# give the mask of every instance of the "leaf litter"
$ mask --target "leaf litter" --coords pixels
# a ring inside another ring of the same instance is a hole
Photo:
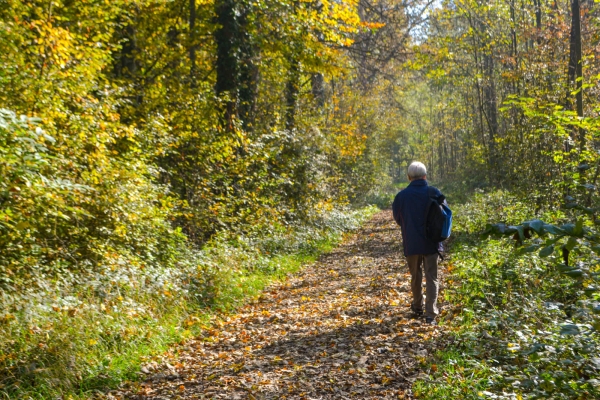
[[[142,367],[146,381],[127,384],[109,394],[107,398],[156,400],[169,399],[287,399],[412,398],[411,385],[417,378],[427,378],[426,358],[434,352],[443,328],[425,324],[422,320],[412,318],[410,311],[410,276],[402,254],[400,233],[389,210],[377,214],[356,233],[350,236],[338,247],[284,282],[268,287],[257,300],[240,309],[236,315],[226,316],[212,328],[177,349],[178,357],[170,363],[151,363]]]

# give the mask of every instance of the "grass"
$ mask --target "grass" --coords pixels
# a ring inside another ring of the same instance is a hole
[[[184,342],[210,327],[218,326],[220,317],[236,310],[240,306],[259,295],[266,285],[285,278],[332,249],[344,238],[344,232],[355,229],[377,210],[372,207],[348,214],[339,213],[318,229],[293,232],[285,231],[250,240],[246,238],[227,238],[217,240],[197,254],[189,254],[193,259],[175,270],[150,271],[130,266],[131,274],[127,276],[126,267],[119,278],[90,277],[98,280],[74,289],[69,293],[55,293],[42,298],[33,298],[19,311],[7,314],[0,321],[0,385],[0,398],[39,399],[62,398],[85,399],[97,392],[116,387],[123,381],[139,379],[141,365],[156,358],[173,359],[177,357],[175,344]]]
[[[453,349],[443,352],[437,354],[438,363],[444,367],[443,373],[431,380],[424,380],[416,381],[412,391],[417,398],[460,399],[480,398],[476,393],[487,386],[487,380],[490,373],[489,368],[486,364],[465,358],[464,354]],[[428,366],[430,373],[435,373],[439,369],[438,364],[429,364]]]
[[[148,343],[131,344],[124,352],[113,359],[101,375],[92,376],[83,383],[79,394],[79,398],[87,398],[90,391],[100,388],[104,389],[114,387],[124,380],[135,380],[141,364],[150,360],[154,355],[172,350],[172,345],[198,335],[204,329],[210,327],[213,321],[225,313],[234,312],[236,308],[248,301],[259,296],[266,286],[275,282],[285,280],[289,275],[297,272],[306,264],[316,261],[320,255],[330,251],[341,241],[342,235],[335,235],[319,241],[314,246],[309,253],[305,251],[293,254],[277,255],[269,260],[270,269],[257,271],[245,275],[241,275],[236,278],[229,290],[222,293],[220,298],[215,300],[212,309],[196,309],[196,313],[189,313],[189,310],[182,310],[182,315],[165,314],[165,319],[156,322],[155,326],[156,336]],[[185,328],[181,328],[181,321],[186,320],[195,322]],[[103,353],[107,353],[110,348],[105,348]]]
[[[248,273],[240,275],[234,277],[230,285],[222,290],[217,297],[212,302],[212,311],[227,312],[233,311],[238,307],[253,298],[259,295],[266,286],[274,282],[286,279],[289,275],[297,272],[305,265],[317,260],[319,256],[330,251],[338,245],[343,238],[343,234],[339,233],[319,239],[313,242],[310,247],[288,254],[278,254],[269,258],[265,265],[260,268],[255,269]]]

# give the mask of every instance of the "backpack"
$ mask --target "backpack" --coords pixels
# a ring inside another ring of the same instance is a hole
[[[448,206],[443,203],[444,199],[443,195],[440,200],[442,204],[436,199],[431,197],[433,193],[431,189],[429,189],[428,204],[426,210],[426,217],[425,234],[427,238],[433,242],[438,243],[444,241],[450,236],[452,224],[452,212]]]

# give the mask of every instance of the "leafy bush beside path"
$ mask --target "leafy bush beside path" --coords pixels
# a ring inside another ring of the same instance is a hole
[[[429,377],[416,383],[415,392],[418,398],[435,399],[461,398],[528,399],[587,399],[600,397],[600,334],[592,325],[594,321],[593,313],[582,305],[586,302],[597,302],[599,298],[584,287],[584,282],[564,275],[557,266],[561,260],[560,252],[548,258],[541,258],[537,252],[526,253],[515,251],[512,239],[483,239],[479,233],[483,232],[487,223],[505,222],[509,225],[515,225],[532,218],[535,214],[528,203],[519,201],[508,193],[499,191],[491,194],[477,194],[471,202],[455,207],[456,225],[445,295],[453,307],[444,311],[443,321],[449,329],[446,348],[428,365]],[[594,254],[581,252],[578,256],[578,262],[588,264],[592,274],[598,272],[598,259]],[[567,222],[567,210],[548,212],[540,217],[545,221],[557,223]]]
[[[132,226],[123,230],[139,241],[129,248],[126,241],[115,240],[113,247],[105,252],[99,262],[87,264],[76,259],[61,269],[45,262],[45,255],[40,255],[40,245],[45,239],[42,233],[64,220],[64,230],[73,222],[69,219],[27,218],[33,213],[50,209],[43,203],[29,203],[29,209],[11,207],[4,203],[3,212],[11,212],[11,221],[24,214],[23,219],[37,224],[24,227],[21,221],[3,225],[5,239],[17,243],[28,243],[30,250],[18,253],[23,266],[32,270],[28,273],[9,268],[0,275],[6,284],[0,298],[0,394],[9,398],[47,399],[61,396],[86,398],[94,391],[113,387],[124,379],[136,379],[140,364],[149,357],[166,350],[171,345],[192,336],[209,324],[216,310],[227,312],[258,293],[269,281],[283,277],[332,247],[346,231],[355,229],[375,211],[374,207],[353,211],[323,211],[313,224],[271,225],[259,233],[255,231],[244,235],[222,231],[201,249],[195,249],[178,230],[165,223],[165,215],[144,215],[137,212]],[[45,162],[45,147],[31,147],[30,153],[37,149],[36,163],[26,169],[16,169],[22,174],[23,190],[37,190],[51,198],[53,186],[43,185],[43,170],[53,165]],[[6,143],[31,134],[26,120],[17,121],[12,115],[4,114],[12,118],[12,128],[1,133],[17,132],[16,139],[3,137]],[[50,231],[54,240],[72,240],[70,247],[78,243],[72,236],[62,236]],[[96,246],[93,237],[82,235],[79,242]],[[64,201],[58,205],[69,211],[73,207]],[[15,147],[4,146],[0,149],[14,151]],[[20,281],[9,280],[11,276],[19,277]],[[125,203],[118,207],[140,205]],[[9,238],[22,234],[19,240]],[[21,159],[19,166],[28,164]],[[5,186],[8,181],[0,179]]]

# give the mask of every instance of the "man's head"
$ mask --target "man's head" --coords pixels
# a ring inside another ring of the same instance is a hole
[[[427,171],[425,165],[420,162],[417,161],[413,162],[409,165],[407,173],[409,181],[412,181],[416,179],[425,179],[427,174]]]

